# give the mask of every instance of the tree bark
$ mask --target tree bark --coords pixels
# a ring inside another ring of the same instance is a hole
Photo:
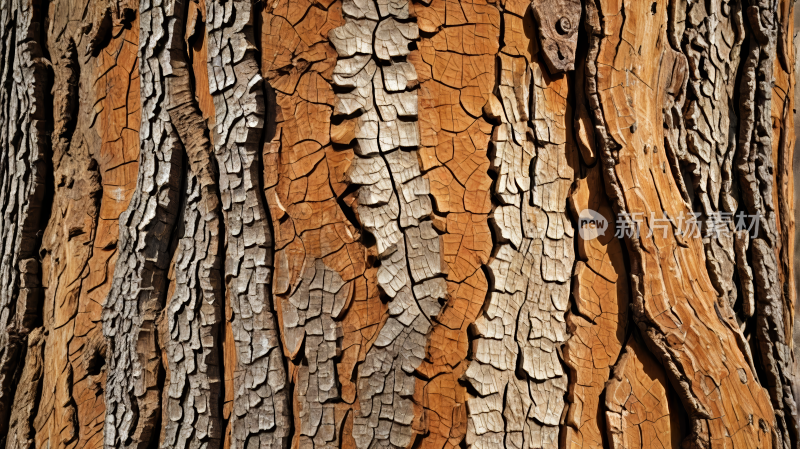
[[[795,20],[792,0],[659,1],[601,0],[120,0],[4,0],[0,6],[0,239],[0,447],[68,449],[511,448],[799,448],[800,328],[796,313],[795,147]]]

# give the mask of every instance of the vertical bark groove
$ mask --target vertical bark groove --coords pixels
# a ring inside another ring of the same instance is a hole
[[[678,270],[695,270],[697,240],[689,239],[674,231],[664,239],[645,231],[654,224],[645,222],[637,225],[641,234],[626,237],[631,263],[633,321],[639,326],[648,348],[664,366],[672,385],[677,391],[692,420],[692,429],[684,444],[694,447],[709,447],[713,439],[734,438],[741,444],[771,445],[772,441],[772,411],[764,401],[763,389],[754,382],[753,374],[738,346],[735,334],[739,331],[732,317],[722,318],[714,298],[691,291],[685,292],[669,278]],[[679,193],[661,180],[666,173],[666,160],[662,161],[662,174],[651,170],[646,181],[637,177],[638,160],[631,155],[645,145],[638,139],[660,129],[636,120],[636,114],[659,113],[648,109],[652,101],[636,83],[608,90],[617,70],[634,71],[646,85],[665,90],[655,98],[662,98],[672,85],[675,63],[669,49],[663,50],[663,39],[645,49],[644,56],[653,52],[660,61],[658,66],[645,67],[626,65],[609,58],[623,47],[635,45],[639,22],[628,22],[627,17],[638,14],[637,10],[625,12],[631,5],[601,1],[598,5],[599,20],[591,22],[591,48],[587,73],[591,107],[594,116],[607,190],[617,213],[660,212],[655,206],[672,216],[687,206],[663,198]],[[705,357],[704,364],[689,363],[677,355],[691,350],[696,358],[709,347],[691,349],[695,342],[706,340],[726,359],[726,366]],[[739,404],[746,404],[754,416],[745,421],[709,400],[718,395],[727,396],[731,391]],[[684,252],[672,262],[656,256],[665,250]],[[685,305],[664,303],[676,294],[689,300]],[[738,365],[745,375],[732,380],[731,368]],[[657,5],[652,20],[663,17],[665,7]],[[631,39],[621,40],[622,29],[631,34]],[[661,264],[670,269],[670,273],[662,271]],[[654,205],[647,203],[655,197],[658,202]],[[668,314],[654,314],[667,308]],[[634,94],[641,101],[633,103]],[[716,388],[722,391],[709,396]],[[709,282],[707,277],[698,282]]]

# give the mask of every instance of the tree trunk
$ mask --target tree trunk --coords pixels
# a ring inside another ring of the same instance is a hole
[[[117,0],[1,0],[0,5],[0,246],[0,447],[65,449],[512,448],[799,448],[800,320],[795,320],[796,278],[800,271],[795,255],[795,137],[795,52],[793,0]]]

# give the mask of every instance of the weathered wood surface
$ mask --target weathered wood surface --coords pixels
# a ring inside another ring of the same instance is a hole
[[[603,415],[602,399],[613,368],[620,357],[627,338],[629,311],[629,291],[622,244],[610,231],[597,239],[585,239],[577,234],[577,262],[572,276],[573,309],[566,317],[567,327],[570,337],[563,349],[564,362],[570,369],[570,385],[566,400],[569,408],[565,420],[566,429],[562,434],[562,444],[566,447],[600,447],[605,439],[604,431],[611,432]],[[586,209],[597,211],[610,223],[614,217],[613,212],[605,195],[600,167],[596,164],[588,170],[585,178],[578,180],[570,199],[571,211],[578,216]]]
[[[0,5],[0,238],[0,445],[10,448],[475,448],[796,447],[800,442],[796,347],[794,161],[795,54],[792,0],[669,1],[585,0],[128,0],[112,3],[89,0],[9,0]],[[615,232],[625,216],[637,221],[627,232]],[[687,217],[697,218],[698,233],[686,228]],[[740,214],[757,228],[737,227]]]
[[[729,303],[719,299],[703,266],[703,242],[681,228],[677,235],[671,226],[664,232],[644,232],[655,224],[643,221],[640,234],[626,239],[631,265],[632,306],[633,318],[647,345],[664,367],[691,420],[688,441],[700,446],[716,441],[733,444],[767,447],[775,443],[781,444],[781,432],[771,424],[775,419],[766,391],[755,380],[744,342]],[[591,24],[593,39],[587,74],[597,133],[601,136],[599,158],[602,164],[607,190],[616,211],[649,217],[650,212],[666,212],[670,217],[687,216],[691,205],[682,200],[671,170],[666,170],[669,149],[652,151],[650,143],[663,141],[662,113],[665,97],[680,89],[684,57],[669,47],[664,26],[654,28],[651,24],[668,15],[666,5],[657,3],[654,11],[643,4],[630,5],[619,2],[601,2],[597,14],[616,18]],[[619,57],[621,44],[625,55],[641,51],[643,60]],[[621,82],[628,72],[637,74],[633,82]],[[660,61],[659,65],[643,63],[647,59]],[[652,38],[654,33],[662,35],[660,39]],[[625,16],[636,17],[630,21],[624,20]],[[735,377],[734,372],[745,373]]]
[[[663,369],[649,352],[634,338],[630,338],[623,353],[614,368],[614,372],[608,382],[605,393],[606,421],[609,443],[611,447],[676,448],[680,447],[679,415],[677,399],[671,394],[667,378]]]

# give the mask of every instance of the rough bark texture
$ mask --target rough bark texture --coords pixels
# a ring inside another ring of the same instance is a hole
[[[549,0],[4,0],[0,6],[0,360],[0,445],[9,449],[290,448],[597,448],[678,447],[795,448],[800,444],[797,402],[800,397],[800,325],[796,315],[795,204],[795,45],[793,0]]]

